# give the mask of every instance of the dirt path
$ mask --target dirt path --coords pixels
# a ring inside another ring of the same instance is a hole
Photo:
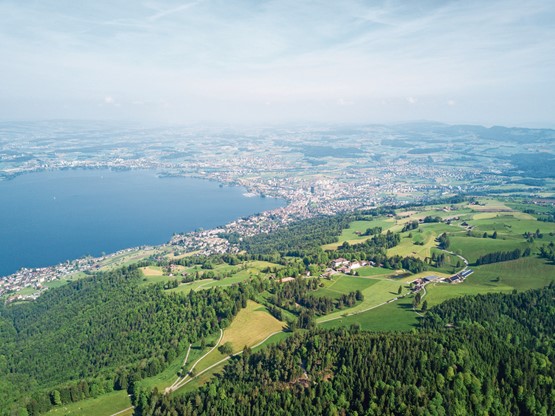
[[[171,392],[175,391],[180,388],[184,386],[199,376],[229,360],[231,357],[240,355],[244,352],[242,351],[232,354],[213,364],[187,380],[183,379],[179,384],[170,391]],[[249,348],[253,349],[261,345],[273,336],[284,331],[277,331],[268,335],[265,339]],[[201,358],[202,360],[206,355]],[[195,365],[199,362],[197,361]]]
[[[134,406],[131,406],[127,408],[113,414],[110,416],[116,416],[132,409],[134,409]]]
[[[191,350],[192,344],[190,344],[185,358],[182,365],[183,368],[186,364],[188,360],[189,355]],[[172,389],[181,379],[181,377],[178,377],[174,382],[169,388]]]
[[[180,387],[185,384],[184,382],[190,375],[190,374],[201,360],[202,360],[209,354],[217,348],[221,341],[223,337],[223,331],[224,330],[220,329],[220,336],[218,340],[215,344],[213,348],[211,349],[196,361],[184,377],[179,377],[170,387],[166,388],[165,393],[170,393],[176,390]]]

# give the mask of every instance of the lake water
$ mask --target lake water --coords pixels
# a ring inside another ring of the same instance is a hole
[[[248,198],[243,195],[245,189],[238,187],[220,187],[217,183],[204,180],[187,178],[159,178],[153,171],[69,170],[26,174],[9,181],[0,181],[0,276],[10,274],[22,267],[38,267],[52,265],[89,254],[95,256],[134,246],[160,244],[168,241],[174,232],[192,231],[199,228],[209,229],[229,222],[237,218],[283,206],[285,201],[268,198],[254,197]]]

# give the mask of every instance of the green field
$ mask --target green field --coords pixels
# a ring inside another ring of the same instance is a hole
[[[555,280],[555,265],[548,264],[544,260],[533,257],[529,257],[516,260],[479,266],[472,269],[476,272],[468,277],[464,283],[452,285],[450,284],[437,284],[433,286],[428,286],[428,294],[427,298],[430,306],[440,303],[450,298],[459,296],[493,292],[510,292],[515,289],[519,291],[543,287]]]
[[[187,294],[188,293],[192,290],[197,290],[205,288],[205,286],[207,286],[216,281],[213,279],[201,279],[203,280],[199,280],[191,282],[181,284],[176,288],[169,289],[168,292],[179,293],[183,293]]]
[[[349,228],[344,229],[338,238],[338,242],[329,244],[323,246],[323,249],[328,250],[334,250],[346,241],[352,244],[360,243],[370,237],[359,235],[364,233],[369,228],[382,227],[383,231],[384,231],[390,228],[395,224],[393,219],[380,218],[379,219],[364,221],[354,221],[349,224]]]
[[[530,257],[511,261],[486,265],[473,268],[475,272],[465,282],[458,284],[437,283],[428,285],[423,299],[427,300],[430,307],[451,298],[463,296],[499,292],[509,293],[515,290],[525,290],[544,287],[555,280],[555,265],[549,264],[541,259]],[[343,316],[339,313],[327,315],[319,320],[322,327],[329,328],[352,325],[358,323],[363,330],[380,331],[396,330],[403,331],[413,329],[418,324],[418,316],[412,309],[412,295],[401,299],[358,314]],[[362,308],[357,307],[342,311],[343,314],[356,312]],[[391,293],[385,293],[384,297],[394,298]],[[327,321],[330,317],[340,317],[338,319]],[[376,285],[372,289],[379,289]]]
[[[468,222],[469,224],[475,226],[477,231],[482,232],[487,232],[491,235],[495,230],[500,237],[506,237],[513,236],[521,239],[524,232],[533,232],[538,229],[545,234],[555,231],[555,223],[550,223],[538,221],[532,217],[529,219],[523,219],[517,218],[513,215],[498,215],[492,218],[474,219]]]
[[[145,387],[151,390],[156,387],[160,391],[164,391],[166,387],[171,386],[178,377],[178,373],[182,366],[187,353],[187,349],[178,357],[162,372],[152,377],[147,378],[140,381],[140,386]],[[186,363],[184,368],[190,368],[192,364],[196,361],[211,349],[210,345],[214,345],[218,340],[220,335],[219,331],[206,338],[206,347],[203,349],[200,348],[200,343],[198,342],[193,345],[191,349]]]
[[[230,342],[233,348],[233,354],[242,351],[244,346],[252,346],[262,341],[272,333],[282,331],[285,325],[269,314],[265,307],[253,301],[248,301],[246,308],[241,309],[228,328],[225,329],[220,345]],[[198,373],[223,359],[227,356],[215,349],[199,362],[195,369]]]
[[[320,326],[324,328],[334,328],[359,324],[362,330],[375,331],[407,331],[415,328],[418,323],[418,315],[412,311],[412,297],[407,297],[398,301],[384,305],[378,308],[355,315],[344,317],[331,321],[322,323]]]
[[[234,266],[223,264],[215,266],[212,270],[216,273],[234,272],[231,276],[219,280],[213,279],[203,279],[192,282],[184,283],[180,284],[177,288],[170,289],[169,292],[182,293],[188,293],[192,290],[207,289],[214,287],[228,286],[239,283],[257,276],[264,276],[268,275],[262,271],[271,268],[279,269],[284,267],[278,264],[262,261],[251,261],[244,264]],[[186,269],[188,273],[204,272],[207,270],[203,270],[198,266],[194,266]]]
[[[436,238],[443,232],[448,233],[451,243],[449,250],[462,255],[471,263],[484,254],[500,251],[511,251],[518,247],[522,250],[531,245],[524,239],[523,232],[535,232],[537,228],[544,234],[544,238],[534,240],[533,249],[554,240],[555,224],[539,222],[531,215],[516,211],[502,202],[494,200],[482,200],[480,206],[460,206],[456,209],[444,211],[433,208],[399,212],[390,229],[400,231],[404,223],[420,219],[426,216],[457,217],[451,224],[441,223],[420,224],[418,229],[402,233],[401,243],[388,251],[388,255],[414,256],[422,259],[445,252],[437,248]],[[384,303],[396,297],[396,291],[400,283],[404,284],[416,278],[431,274],[448,276],[464,265],[457,267],[458,257],[448,254],[445,266],[416,275],[408,274],[401,279],[389,279],[395,272],[384,269],[366,267],[357,270],[360,276],[374,277],[377,283],[367,286],[358,282],[355,277],[337,279],[318,290],[318,294],[335,297],[353,290],[361,290],[365,297],[364,301],[352,308],[334,312],[318,319],[319,324],[325,327],[347,326],[357,322],[363,329],[380,331],[389,330],[408,330],[416,326],[418,316],[412,309],[412,296],[389,303]],[[453,297],[493,292],[508,292],[542,287],[555,280],[555,266],[532,256],[518,260],[473,267],[474,272],[463,284],[436,283],[427,286],[424,296],[430,307]],[[466,220],[473,228],[472,232],[476,237],[466,236],[466,227],[461,224]],[[480,238],[485,231],[490,235],[497,230],[498,238]],[[353,231],[365,227],[364,222],[357,222],[353,224]],[[351,230],[345,230],[341,238],[354,238]],[[423,245],[415,244],[422,241]]]
[[[378,282],[378,280],[344,275],[338,275],[331,281],[323,281],[324,286],[313,293],[317,296],[325,296],[333,298],[338,298],[341,296],[357,290],[363,291]]]
[[[451,244],[449,250],[461,255],[467,259],[471,264],[475,262],[478,257],[488,253],[500,251],[511,251],[517,248],[524,250],[528,245],[524,240],[520,241],[487,238],[465,237],[450,237]]]
[[[364,296],[364,300],[351,308],[337,311],[321,317],[317,319],[319,323],[334,319],[342,316],[348,314],[358,313],[377,306],[394,298],[397,297],[397,291],[401,283],[401,282],[391,279],[374,279],[375,283],[361,291]],[[365,278],[371,280],[373,278]]]
[[[426,224],[420,224],[416,230],[408,231],[401,234],[402,238],[400,244],[388,250],[388,256],[399,255],[404,257],[408,256],[417,257],[423,260],[431,256],[433,248],[437,246],[436,238],[443,233],[447,233],[451,235],[461,234],[465,232],[459,225],[450,225],[442,223],[430,223]],[[412,238],[407,237],[412,234]],[[415,243],[424,243],[422,245]]]
[[[131,400],[126,391],[117,391],[103,395],[97,398],[89,399],[74,403],[55,407],[47,413],[48,415],[69,416],[109,416],[131,406]],[[129,412],[120,414],[125,416],[133,414],[131,409]]]
[[[393,274],[393,270],[387,269],[380,267],[365,266],[355,270],[359,276],[365,277],[380,276],[384,277],[385,276],[389,276]]]

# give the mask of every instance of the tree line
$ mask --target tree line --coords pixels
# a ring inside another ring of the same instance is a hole
[[[524,257],[530,256],[532,250],[528,247],[523,250],[517,248],[511,251],[497,252],[488,253],[477,258],[475,265],[481,265],[494,263],[499,262],[514,260]]]

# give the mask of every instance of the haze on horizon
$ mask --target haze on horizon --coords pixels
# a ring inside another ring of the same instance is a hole
[[[555,3],[547,1],[340,1],[193,1],[131,0],[77,2],[66,0],[29,1],[1,0],[0,9],[0,120],[73,119],[142,120],[156,122],[188,123],[209,122],[242,123],[322,122],[365,123],[426,119],[444,122],[555,127]]]

